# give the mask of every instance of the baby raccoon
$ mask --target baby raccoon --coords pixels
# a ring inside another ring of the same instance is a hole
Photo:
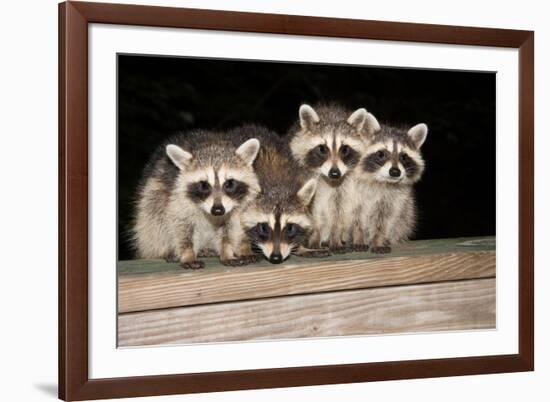
[[[358,186],[363,194],[353,214],[360,220],[353,226],[351,236],[354,244],[361,244],[370,245],[371,251],[375,253],[387,253],[391,251],[391,246],[401,241],[408,239],[414,230],[416,222],[416,207],[412,185],[421,178],[425,165],[419,150],[427,137],[428,127],[422,123],[409,129],[405,129],[386,125],[382,125],[380,130],[371,136],[371,142],[355,174],[358,180]]]
[[[302,105],[299,110],[299,124],[290,129],[290,146],[294,157],[301,166],[320,175],[317,193],[312,207],[313,221],[312,235],[309,240],[309,246],[315,248],[327,246],[334,252],[346,252],[347,231],[353,220],[352,210],[358,195],[356,187],[349,178],[366,149],[368,136],[379,129],[378,121],[362,107],[352,113],[334,105],[313,108],[308,105]]]
[[[254,164],[254,168],[260,183],[261,191],[242,216],[243,225],[254,249],[261,251],[270,262],[276,264],[281,263],[292,254],[300,255],[306,257],[321,257],[329,255],[325,250],[312,250],[305,248],[303,244],[307,239],[311,226],[310,204],[315,194],[317,181],[316,177],[299,167],[292,158],[287,143],[276,134],[264,128],[255,126],[245,126],[237,130],[241,136],[258,138],[261,144],[260,150]]]
[[[258,139],[250,138],[237,147],[220,133],[204,131],[196,131],[174,137],[156,152],[145,170],[144,177],[138,196],[134,232],[135,247],[141,258],[164,258],[168,261],[180,262],[183,268],[195,269],[204,267],[204,262],[196,260],[200,251],[214,250],[225,265],[242,265],[251,261],[251,254],[240,223],[240,212],[256,195],[260,189],[258,181],[252,166],[260,146]]]

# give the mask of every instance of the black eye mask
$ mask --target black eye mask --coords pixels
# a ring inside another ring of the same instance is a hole
[[[270,240],[273,234],[271,228],[267,222],[261,222],[246,231],[246,233],[250,240],[254,243],[261,243]]]
[[[189,184],[187,188],[187,194],[189,197],[191,199],[198,202],[203,201],[209,197],[212,192],[212,187],[208,182],[204,181],[200,181],[193,183]]]
[[[261,222],[246,231],[246,233],[252,243],[263,243],[273,239],[275,234],[273,230],[267,222]],[[288,223],[281,231],[278,237],[288,243],[292,243],[299,244],[305,239],[306,231],[302,226],[294,223]]]
[[[328,159],[330,155],[330,151],[325,144],[320,144],[314,148],[309,151],[306,156],[305,161],[306,165],[313,168],[322,166],[321,165]]]
[[[283,229],[282,238],[286,240],[288,244],[289,243],[294,243],[299,244],[305,239],[306,231],[303,227],[297,224],[293,223],[288,223]]]
[[[226,195],[235,200],[240,200],[245,197],[248,193],[248,185],[241,181],[234,179],[229,179],[224,182],[222,186],[222,190]]]
[[[419,169],[418,165],[414,159],[412,158],[407,154],[403,152],[399,155],[399,159],[405,170],[407,177],[412,177],[416,175]]]
[[[370,154],[365,157],[362,163],[363,169],[368,172],[374,172],[381,168],[389,159],[391,155],[387,150],[380,150]]]
[[[348,145],[345,144],[341,146],[339,150],[339,154],[340,158],[346,166],[351,167],[355,166],[359,162],[360,156],[359,152],[358,152]]]

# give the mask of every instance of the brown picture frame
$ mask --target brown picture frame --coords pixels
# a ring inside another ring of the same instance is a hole
[[[534,173],[534,32],[527,31],[326,18],[98,3],[66,2],[59,5],[59,398],[66,400],[81,400],[237,390],[465,375],[527,371],[534,370]],[[118,378],[90,379],[88,371],[88,32],[89,23],[97,23],[250,32],[415,42],[519,48],[519,262],[519,354],[507,355],[283,368]]]

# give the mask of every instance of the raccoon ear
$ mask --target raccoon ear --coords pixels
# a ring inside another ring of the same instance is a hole
[[[302,205],[306,206],[310,204],[316,191],[317,184],[317,180],[315,179],[311,179],[306,182],[298,192],[297,194],[298,198],[302,204]]]
[[[316,124],[320,121],[319,117],[313,108],[306,104],[301,105],[299,110],[300,124],[303,129],[310,129]]]
[[[258,153],[260,147],[260,143],[258,139],[253,138],[246,141],[239,146],[235,152],[247,165],[252,165]]]
[[[366,110],[367,109],[361,108],[355,111],[351,114],[347,120],[347,123],[353,127],[358,131],[362,130],[367,118],[368,114]]]
[[[365,129],[365,131],[369,134],[367,135],[372,135],[381,129],[381,127],[378,121],[373,114],[369,113],[367,113],[366,121],[364,125]]]
[[[407,133],[409,137],[413,142],[417,150],[418,149],[422,146],[427,136],[428,130],[428,129],[427,125],[423,123],[420,123],[409,129],[408,133]]]
[[[184,170],[189,164],[193,157],[190,153],[184,150],[178,146],[173,144],[166,145],[166,153],[171,160],[180,170]]]

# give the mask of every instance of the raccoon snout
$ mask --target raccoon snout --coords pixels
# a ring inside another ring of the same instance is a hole
[[[397,178],[401,176],[401,171],[400,169],[396,167],[393,167],[389,169],[389,175],[392,177]]]
[[[338,179],[341,177],[341,173],[339,169],[337,168],[331,168],[328,173],[329,178],[334,179]]]
[[[282,254],[278,253],[272,253],[269,258],[269,261],[274,264],[278,264],[283,262]]]
[[[213,205],[211,209],[211,214],[215,216],[220,216],[224,215],[225,211],[225,207],[224,209],[223,205]]]

